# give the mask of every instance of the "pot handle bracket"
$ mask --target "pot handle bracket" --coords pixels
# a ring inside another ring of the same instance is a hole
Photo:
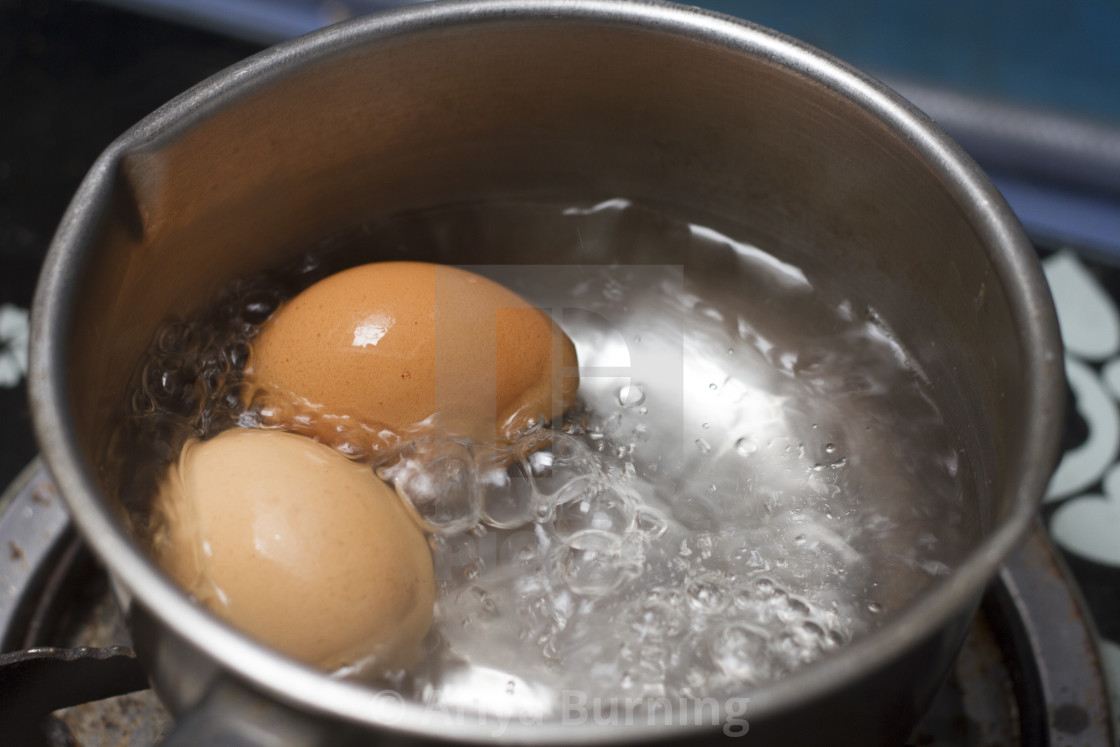
[[[347,743],[346,735],[351,729],[300,712],[252,691],[230,680],[223,680],[211,688],[202,702],[177,720],[173,730],[161,743],[162,747],[196,747],[203,744],[222,745],[226,747],[318,747],[322,745],[338,745]]]

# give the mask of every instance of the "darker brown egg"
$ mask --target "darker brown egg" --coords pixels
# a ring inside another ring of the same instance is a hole
[[[577,359],[573,343],[546,314],[506,288],[482,276],[453,267],[415,262],[388,262],[363,265],[326,277],[280,308],[264,326],[254,346],[246,377],[267,402],[281,402],[271,421],[334,442],[337,422],[355,421],[374,433],[385,429],[399,434],[428,419],[443,433],[484,442],[506,442],[534,422],[559,415],[574,402],[578,385]],[[306,427],[292,421],[310,411],[322,425]]]

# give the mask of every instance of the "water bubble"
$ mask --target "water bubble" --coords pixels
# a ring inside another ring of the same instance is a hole
[[[634,575],[634,569],[627,568],[622,562],[622,541],[617,535],[593,529],[589,529],[574,535],[558,548],[556,562],[556,569],[559,576],[574,593],[593,597],[604,596],[616,590]]]
[[[525,567],[531,567],[540,559],[544,545],[541,540],[534,532],[525,531],[511,533],[503,540],[500,550],[500,562],[516,564]]]
[[[448,606],[453,612],[454,618],[460,628],[488,626],[500,621],[502,616],[501,599],[490,590],[480,585],[472,584],[461,589],[453,595]]]
[[[690,552],[689,554],[695,555],[697,559],[703,561],[712,558],[715,542],[711,533],[706,531],[701,531],[688,538],[684,541]]]
[[[434,534],[431,540],[433,550],[434,572],[437,580],[446,581],[459,581],[469,578],[472,570],[479,568],[481,557],[479,538],[468,533],[462,533],[453,535]]]
[[[669,604],[658,598],[647,598],[636,601],[628,607],[623,616],[625,623],[639,640],[651,640],[656,641],[674,637],[683,631],[687,624],[687,619],[680,609]]]
[[[706,493],[688,493],[674,497],[671,503],[672,518],[690,530],[705,531],[711,531],[717,529],[723,519],[723,506],[713,495]]]
[[[701,439],[696,439],[694,443],[698,451],[702,454],[707,454],[712,451],[712,447],[710,443],[704,439],[700,438]]]
[[[467,530],[479,524],[481,513],[473,460],[468,449],[457,441],[445,440],[430,442],[418,442],[403,452],[397,463],[379,470],[381,478],[393,483],[398,493],[414,510],[419,520],[428,531],[451,534]]]
[[[253,326],[263,324],[278,306],[281,300],[275,290],[264,288],[250,290],[241,301],[240,316],[242,321]]]
[[[536,593],[528,596],[519,604],[515,608],[518,620],[519,638],[530,641],[536,645],[542,645],[553,640],[556,632],[563,627],[564,617],[554,602],[554,597],[546,593]]]
[[[826,639],[817,633],[824,633],[817,625],[811,622],[808,626],[800,625],[783,629],[777,636],[774,642],[772,650],[782,658],[787,668],[793,669],[814,659],[826,645]]]
[[[727,676],[736,682],[755,683],[770,676],[767,636],[765,632],[740,624],[733,624],[723,627],[713,638],[709,646],[710,654],[715,665]]]
[[[811,620],[806,620],[801,625],[801,629],[808,638],[823,642],[827,640],[826,633],[824,629],[817,623]]]
[[[554,515],[555,504],[549,500],[540,500],[534,506],[533,517],[533,521],[539,524],[545,524],[551,522]]]
[[[561,485],[551,497],[551,501],[555,506],[577,500],[602,488],[600,475],[594,474],[577,475]]]
[[[882,605],[875,601],[867,602],[867,608],[870,613],[877,615],[883,611]]]
[[[690,606],[693,610],[705,614],[717,614],[727,607],[729,601],[728,594],[728,583],[723,577],[717,574],[712,573],[699,576],[690,580],[686,587],[686,594]]]
[[[744,610],[752,610],[756,608],[758,603],[750,589],[741,587],[735,589],[732,594],[732,602],[737,609]]]
[[[652,539],[656,539],[665,535],[668,530],[669,526],[667,519],[658,510],[645,506],[638,506],[635,512],[635,523],[638,530],[646,536]]]
[[[541,449],[532,452],[523,458],[522,463],[528,476],[532,478],[544,478],[551,476],[551,470],[554,460],[553,452],[549,449]]]
[[[620,664],[626,667],[620,673],[617,684],[624,692],[643,697],[662,697],[665,692],[665,682],[670,652],[661,640],[647,639],[639,639],[636,645],[629,643],[623,645],[620,651]]]
[[[493,618],[498,616],[500,612],[496,598],[489,592],[485,589],[479,586],[472,586],[464,593],[470,595],[472,604],[485,616]]]
[[[546,496],[554,496],[566,488],[577,478],[593,476],[598,472],[600,459],[579,438],[563,433],[554,433],[548,446],[523,457],[521,462],[523,470],[530,478],[537,491]]]
[[[777,594],[771,598],[774,611],[779,620],[786,623],[807,617],[813,612],[810,606],[803,600],[791,595],[785,594]]]
[[[760,447],[756,439],[750,436],[746,436],[738,439],[735,443],[735,451],[741,456],[748,457],[758,452]]]
[[[483,518],[486,523],[496,528],[509,529],[523,526],[534,520],[538,499],[538,495],[529,477],[523,471],[519,464],[510,469],[498,466],[478,470],[478,484]]]
[[[767,598],[781,591],[780,587],[771,579],[766,577],[759,577],[753,583],[753,587],[755,591],[760,598]]]
[[[618,401],[620,405],[627,408],[640,406],[645,400],[646,394],[640,385],[625,385],[618,390]]]
[[[632,498],[613,488],[596,485],[586,481],[576,498],[557,503],[552,524],[559,537],[568,537],[584,530],[593,529],[618,535],[623,534],[632,527],[635,512]]]

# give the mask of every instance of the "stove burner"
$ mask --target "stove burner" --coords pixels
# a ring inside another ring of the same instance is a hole
[[[0,558],[0,652],[0,682],[0,718],[7,738],[21,744],[57,745],[121,741],[124,733],[132,744],[157,744],[171,727],[171,718],[147,688],[146,678],[129,645],[128,635],[108,588],[107,577],[77,536],[45,470],[36,460],[0,499]],[[1104,677],[1089,623],[1040,524],[1036,526],[1021,549],[1008,562],[986,596],[950,678],[908,743],[914,747],[974,745],[1074,745],[1100,747],[1114,744]]]

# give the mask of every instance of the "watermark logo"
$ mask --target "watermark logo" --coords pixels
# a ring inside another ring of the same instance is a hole
[[[561,695],[560,724],[575,726],[591,723],[602,726],[720,726],[727,737],[741,737],[749,732],[749,722],[744,718],[750,698],[730,698],[723,701],[713,697],[694,698],[644,697],[592,697],[580,690],[562,690]]]
[[[507,702],[489,703],[477,693],[466,697],[460,692],[426,691],[423,700],[411,704],[426,718],[455,726],[480,727],[493,737],[505,735],[512,724],[531,726],[550,724],[576,729],[587,726],[623,728],[656,727],[707,727],[720,730],[724,736],[732,738],[743,737],[749,733],[750,725],[746,716],[750,700],[746,697],[717,698],[593,696],[582,690],[563,689],[557,700],[547,705],[537,703],[520,710]],[[405,717],[406,698],[392,689],[374,692],[372,700],[376,703],[383,721],[391,725],[401,723]],[[414,710],[408,717],[416,718]]]

